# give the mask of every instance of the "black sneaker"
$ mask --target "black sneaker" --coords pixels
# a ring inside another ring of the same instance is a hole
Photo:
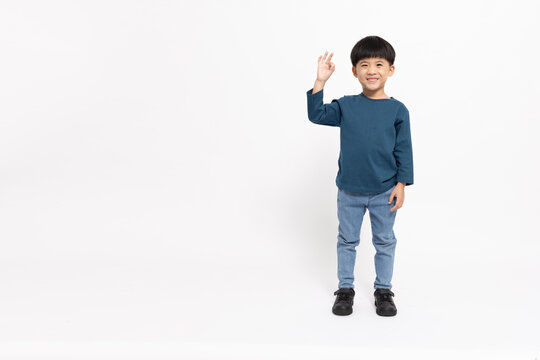
[[[335,315],[349,315],[352,313],[353,309],[352,309],[355,292],[353,288],[340,288],[333,293],[337,296],[333,306],[332,311]]]
[[[377,288],[374,293],[375,299],[376,313],[381,316],[392,316],[396,315],[397,311],[396,307],[392,298],[394,294],[390,289],[384,288]]]

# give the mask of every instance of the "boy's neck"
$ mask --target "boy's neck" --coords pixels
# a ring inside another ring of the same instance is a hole
[[[384,88],[380,88],[382,89],[373,90],[363,89],[363,94],[368,97],[374,99],[389,99],[390,97],[384,93]]]

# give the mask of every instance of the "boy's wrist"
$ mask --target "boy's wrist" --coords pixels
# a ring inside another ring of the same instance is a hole
[[[320,91],[324,88],[325,84],[325,81],[322,81],[317,79],[313,87],[312,94],[316,93]]]

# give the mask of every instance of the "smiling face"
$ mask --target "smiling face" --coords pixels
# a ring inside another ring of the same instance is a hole
[[[374,58],[369,58],[361,59],[352,70],[354,75],[360,82],[365,92],[371,95],[376,96],[384,95],[384,86],[388,77],[393,75],[395,67],[394,65],[390,66],[389,62],[383,58],[378,57]]]

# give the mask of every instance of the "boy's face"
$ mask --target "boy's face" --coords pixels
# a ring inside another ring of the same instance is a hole
[[[378,57],[374,58],[365,58],[358,61],[355,67],[352,68],[353,74],[360,82],[364,90],[376,91],[384,88],[385,83],[388,77],[393,75],[395,67],[394,65],[390,66],[389,62],[383,58]]]

